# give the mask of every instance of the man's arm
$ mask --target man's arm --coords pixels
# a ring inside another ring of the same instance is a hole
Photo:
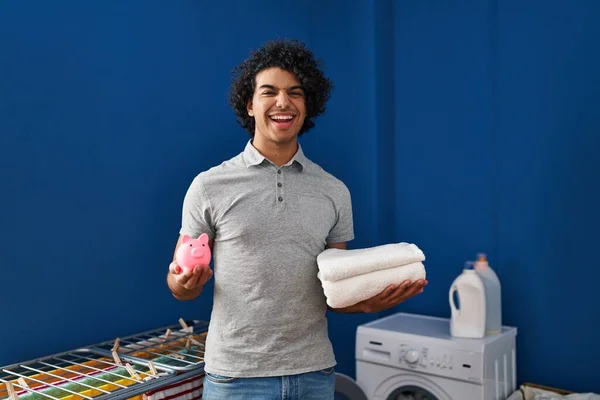
[[[175,298],[182,301],[195,299],[201,294],[203,286],[210,278],[212,275],[212,270],[209,268],[195,268],[193,272],[182,273],[181,269],[177,264],[175,260],[175,256],[178,248],[181,244],[182,240],[182,236],[181,234],[176,244],[173,257],[173,261],[169,267],[169,271],[167,275],[167,284],[169,289]],[[212,252],[214,240],[209,240],[209,246]]]
[[[328,306],[328,310],[333,312],[350,314],[363,313],[376,313],[395,306],[422,292],[428,281],[420,280],[413,282],[407,280],[397,286],[391,285],[387,287],[384,291],[374,297],[348,307],[342,308],[332,308]],[[336,243],[328,244],[326,248],[335,248],[345,250],[347,249],[347,243]]]

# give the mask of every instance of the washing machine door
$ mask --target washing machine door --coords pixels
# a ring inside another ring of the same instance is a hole
[[[393,391],[387,398],[387,400],[441,400],[441,398],[432,393],[428,390],[424,388],[415,386],[406,385],[398,388]]]
[[[425,377],[417,375],[404,375],[388,381],[386,387],[382,393],[383,386],[378,390],[380,397],[387,400],[452,400],[448,393],[433,381]]]
[[[336,373],[335,394],[334,400],[368,400],[367,396],[357,383],[357,382],[348,376],[340,373]]]

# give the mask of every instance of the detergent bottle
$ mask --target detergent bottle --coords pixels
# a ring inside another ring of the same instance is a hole
[[[450,333],[452,337],[473,338],[482,338],[485,336],[486,322],[486,305],[485,288],[481,278],[474,269],[474,263],[471,261],[466,261],[463,272],[454,281],[451,286],[449,293],[449,299],[451,311],[450,326]],[[455,293],[458,295],[458,308],[456,305],[453,297]]]
[[[485,253],[478,253],[474,264],[474,268],[478,275],[481,277],[485,287],[486,301],[486,336],[500,334],[502,325],[501,296],[501,287],[500,282],[496,274],[490,266]]]

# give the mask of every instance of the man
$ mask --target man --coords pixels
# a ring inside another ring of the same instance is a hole
[[[334,399],[335,360],[327,329],[327,304],[318,278],[317,255],[328,247],[346,249],[346,242],[354,238],[350,192],[343,183],[306,158],[297,139],[314,126],[314,118],[323,113],[332,85],[323,75],[311,52],[303,44],[293,41],[270,42],[254,53],[236,69],[237,75],[232,86],[230,101],[240,123],[252,136],[241,154],[200,174],[193,180],[184,200],[179,245],[184,234],[194,237],[207,232],[214,258],[214,302],[206,345],[204,399]],[[196,299],[213,273],[207,266],[198,266],[192,273],[182,273],[181,268],[173,261],[167,278],[168,286],[178,300]],[[418,281],[388,288],[378,296],[347,308],[333,311],[346,313],[377,312],[396,305],[422,291],[426,281]]]

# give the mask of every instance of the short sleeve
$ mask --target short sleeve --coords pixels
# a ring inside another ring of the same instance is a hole
[[[350,193],[346,186],[342,185],[341,194],[336,205],[337,211],[337,222],[331,230],[327,239],[327,244],[336,243],[340,243],[350,241],[354,239],[353,216],[351,197]]]
[[[199,175],[192,182],[185,195],[182,210],[182,219],[180,233],[182,235],[186,234],[195,238],[203,233],[207,233],[211,241],[215,236],[215,231],[213,223],[212,208],[204,186]]]

